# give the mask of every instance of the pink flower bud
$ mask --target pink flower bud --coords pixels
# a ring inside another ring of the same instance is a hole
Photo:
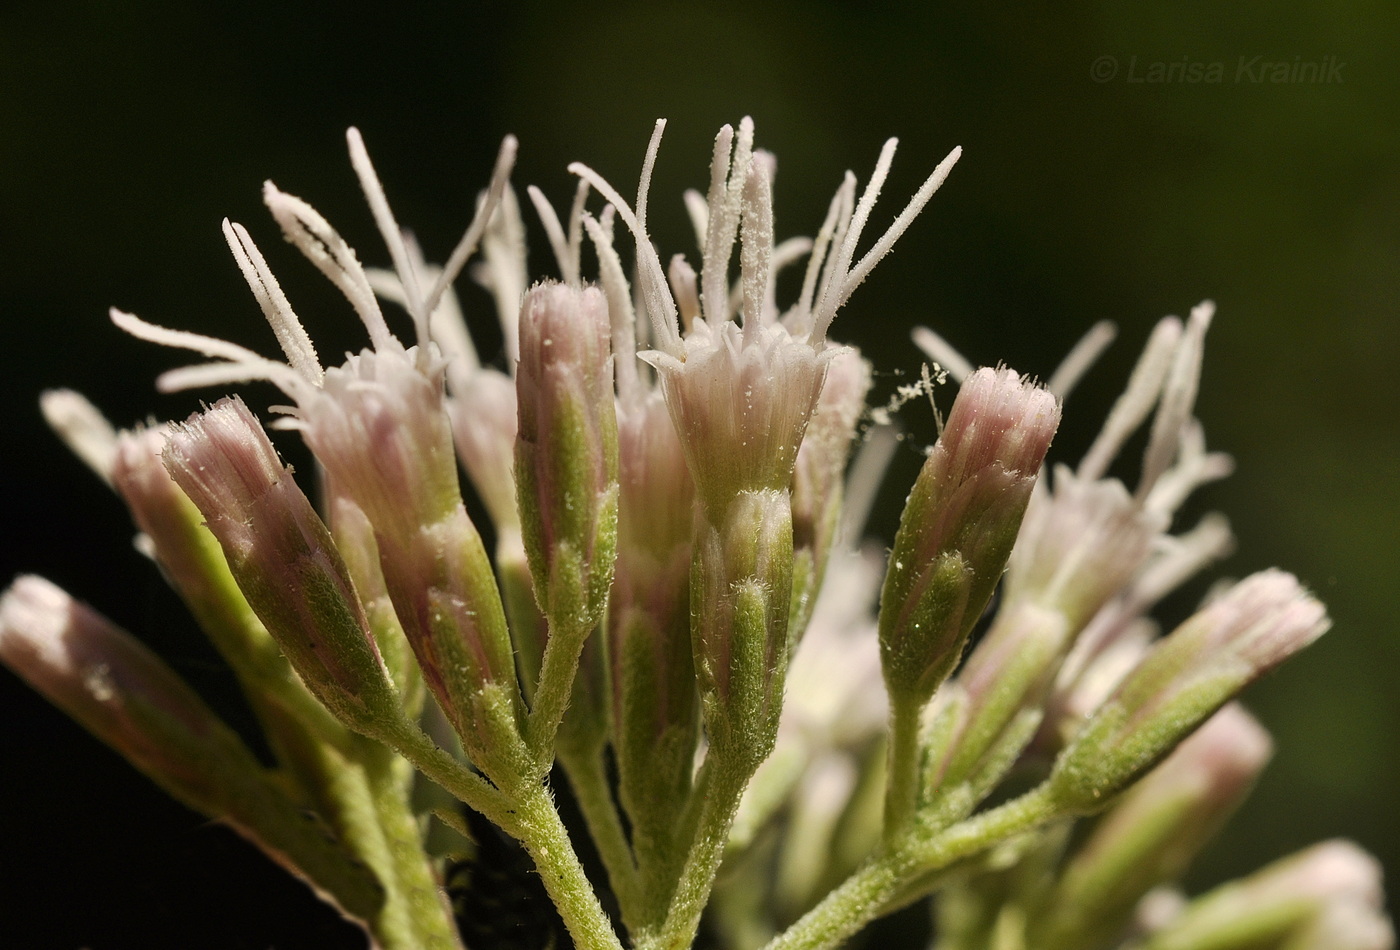
[[[1086,806],[1102,801],[1135,780],[1245,686],[1321,636],[1330,626],[1324,606],[1304,591],[1293,576],[1280,570],[1267,570],[1248,577],[1194,615],[1150,651],[1093,716],[1057,762],[1052,780],[1070,801]]]
[[[1273,751],[1268,733],[1241,707],[1231,703],[1222,708],[1126,794],[1095,826],[1092,834],[1066,866],[1049,906],[1053,908],[1037,943],[1049,947],[1096,946],[1119,935],[1131,919],[1137,902],[1155,886],[1178,880],[1194,858],[1244,800]]]
[[[397,702],[350,577],[328,530],[280,460],[257,419],[239,399],[225,399],[171,430],[164,456],[169,473],[199,509],[223,549],[230,568],[246,598],[310,689],[329,708],[358,729],[368,728],[379,716],[398,715]]]
[[[385,585],[430,690],[453,723],[476,762],[484,767],[502,749],[483,729],[486,718],[501,719],[487,707],[501,700],[516,718],[523,713],[503,605],[489,558],[461,500],[450,423],[445,408],[442,368],[421,351],[388,347],[352,356],[344,366],[327,370],[323,387],[300,402],[298,426],[339,490],[363,512],[373,527]],[[500,688],[492,699],[482,691],[487,684]]]
[[[1076,634],[1112,597],[1125,588],[1149,557],[1154,539],[1168,526],[1165,515],[1141,507],[1118,480],[1083,480],[1064,467],[1056,467],[1052,489],[1034,498],[1027,512],[1020,540],[1011,558],[1005,593],[1008,604],[1028,600],[1062,613]]]
[[[1225,884],[1194,901],[1145,945],[1150,950],[1188,950],[1203,946],[1285,947],[1292,950],[1391,950],[1396,942],[1393,930],[1383,911],[1380,862],[1349,841],[1325,841],[1274,863],[1241,880]]]
[[[502,372],[492,369],[479,369],[470,373],[459,383],[455,383],[449,406],[457,452],[472,483],[482,500],[499,534],[519,530],[514,473],[514,451],[517,434],[516,388],[513,381]]]
[[[922,469],[902,515],[881,600],[880,627],[883,663],[891,692],[924,702],[957,662],[968,633],[984,609],[1004,569],[1043,460],[1059,421],[1059,408],[1053,396],[1007,369],[974,372],[963,384],[939,440]]]
[[[449,516],[461,503],[451,424],[445,408],[442,366],[417,348],[407,351],[395,346],[350,356],[344,366],[327,369],[322,387],[299,400],[296,424],[315,455],[380,532],[404,538],[422,526]]]
[[[794,548],[798,552],[805,552],[810,576],[805,585],[803,610],[797,612],[795,636],[800,636],[822,581],[828,556],[836,539],[844,501],[843,482],[848,456],[871,384],[871,366],[853,349],[838,350],[830,362],[826,380],[797,456],[793,481]]]
[[[0,661],[177,798],[207,813],[222,811],[218,778],[202,760],[201,747],[239,742],[177,674],[135,639],[45,579],[21,575],[0,599]]]
[[[600,290],[546,282],[533,287],[525,296],[520,318],[520,360],[517,375],[519,426],[516,448],[516,475],[524,539],[540,605],[554,624],[564,620],[590,627],[599,622],[612,578],[616,531],[618,450],[610,349],[611,333],[606,299]]]

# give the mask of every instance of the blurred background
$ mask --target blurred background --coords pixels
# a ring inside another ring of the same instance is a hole
[[[150,564],[135,553],[123,508],[45,429],[35,406],[41,388],[78,387],[117,423],[184,416],[222,393],[154,394],[153,375],[185,358],[123,336],[104,315],[113,304],[161,324],[213,333],[271,354],[276,347],[224,246],[218,223],[226,215],[249,226],[326,357],[364,344],[345,302],[283,242],[259,201],[264,178],[312,202],[373,265],[387,261],[345,157],[344,128],[361,128],[399,217],[438,260],[456,243],[504,133],[520,137],[515,186],[536,183],[560,206],[573,194],[566,163],[585,160],[630,195],[653,120],[670,119],[652,191],[652,230],[665,252],[693,251],[679,193],[705,182],[710,141],[719,125],[753,114],[760,144],[776,153],[778,237],[814,233],[846,168],[865,180],[887,135],[902,142],[875,226],[880,228],[953,145],[966,151],[943,191],[840,316],[832,335],[861,346],[880,369],[880,395],[918,374],[908,328],[926,322],[971,358],[1045,376],[1093,321],[1116,320],[1120,340],[1071,400],[1053,456],[1073,461],[1092,438],[1154,320],[1216,300],[1199,411],[1212,446],[1235,454],[1237,475],[1204,491],[1182,520],[1219,508],[1233,520],[1239,549],[1214,575],[1238,576],[1275,563],[1297,573],[1330,604],[1335,631],[1246,696],[1277,739],[1278,755],[1253,797],[1191,879],[1196,890],[1325,836],[1350,836],[1381,856],[1400,888],[1397,584],[1400,525],[1400,419],[1392,380],[1400,354],[1400,7],[1376,0],[1291,3],[846,4],[834,2],[587,3],[188,4],[129,2],[5,3],[0,20],[0,583],[22,571],[44,574],[147,639],[238,725],[250,723],[226,677]],[[234,836],[183,810],[4,671],[0,673],[0,887],[4,944],[40,948],[356,946],[353,932]],[[933,427],[926,405],[902,413],[914,439],[896,462],[874,529],[889,534]],[[467,288],[465,299],[492,351],[487,297]],[[1204,591],[1204,580],[1164,607],[1178,620]],[[538,227],[531,233],[535,273],[551,270]],[[265,388],[249,394],[259,412],[280,399]]]

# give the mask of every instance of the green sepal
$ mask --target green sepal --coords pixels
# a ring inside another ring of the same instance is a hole
[[[879,624],[882,667],[890,694],[917,706],[925,703],[957,664],[971,626],[965,619],[974,572],[958,552],[943,553],[916,578],[912,577],[913,566],[904,564],[896,553],[891,555],[890,573],[882,597]]]
[[[1230,670],[1203,677],[1175,692],[1165,704],[1131,716],[1122,697],[1109,700],[1095,713],[1057,760],[1049,780],[1054,798],[1063,806],[1087,813],[1096,812],[1170,753],[1177,744],[1233,697],[1248,680],[1236,671]]]

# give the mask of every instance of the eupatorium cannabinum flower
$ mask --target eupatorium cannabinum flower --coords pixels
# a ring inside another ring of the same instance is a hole
[[[1068,393],[1115,334],[1098,323],[1041,386],[1006,368],[978,370],[928,329],[914,336],[961,388],[908,498],[883,579],[873,546],[859,559],[861,527],[897,438],[886,414],[864,412],[874,370],[856,351],[828,339],[835,316],[942,184],[961,152],[953,150],[870,247],[859,247],[895,153],[890,139],[863,189],[848,171],[814,237],[775,238],[772,191],[777,165],[746,119],[715,137],[707,188],[685,195],[699,258],[662,257],[648,235],[648,192],[664,123],[656,124],[633,203],[583,164],[566,214],[529,188],[559,279],[533,283],[522,206],[509,182],[516,142],[507,138],[461,242],[437,267],[394,217],[358,132],[349,131],[350,157],[393,268],[370,269],[309,204],[267,183],[262,196],[285,238],[340,290],[364,327],[369,346],[327,367],[247,228],[225,221],[224,236],[285,357],[279,362],[213,337],[165,329],[114,309],[112,319],[131,334],[211,359],[161,375],[163,390],[269,381],[287,396],[276,426],[297,431],[319,463],[320,515],[243,401],[226,397],[185,421],[118,432],[76,393],[45,394],[49,422],[132,509],[140,549],[159,564],[237,674],[273,762],[262,766],[165,665],[103,619],[40,579],[20,578],[0,601],[0,658],[180,799],[241,831],[363,925],[385,950],[461,947],[442,885],[451,858],[488,840],[463,822],[450,796],[519,840],[580,950],[623,950],[623,937],[585,873],[549,783],[564,774],[605,869],[626,938],[644,950],[681,950],[693,944],[722,859],[727,870],[710,933],[717,943],[782,950],[836,947],[876,916],[942,889],[937,950],[1016,946],[1044,950],[1382,950],[1393,944],[1373,863],[1345,845],[1327,845],[1190,903],[1169,889],[1243,795],[1270,752],[1266,733],[1228,700],[1327,628],[1326,612],[1291,575],[1269,570],[1240,582],[1163,639],[1148,614],[1158,601],[1231,547],[1228,523],[1215,514],[1184,530],[1172,521],[1193,490],[1230,471],[1193,416],[1212,305],[1161,321],[1084,460],[1038,479]],[[453,284],[466,272],[487,291],[501,329],[501,356],[476,353]],[[1140,476],[1131,488],[1110,471],[1134,431],[1148,426]],[[796,300],[779,305],[777,274],[807,258]],[[1003,595],[972,655],[959,660],[1004,574]],[[491,524],[481,533],[469,514],[458,465]],[[380,300],[405,310],[412,336],[395,335]],[[1075,818],[1107,810],[1086,836],[1070,836]],[[615,246],[619,221],[634,249]]]

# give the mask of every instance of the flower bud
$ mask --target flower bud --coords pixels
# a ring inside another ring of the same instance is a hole
[[[717,518],[732,497],[742,491],[789,490],[800,443],[823,385],[830,353],[791,336],[781,324],[758,326],[756,320],[741,327],[729,320],[714,326],[700,320],[683,342],[683,360],[657,351],[641,354],[656,366],[663,391],[702,503]]]
[[[1320,843],[1274,863],[1241,880],[1225,884],[1194,901],[1169,924],[1145,942],[1145,950],[1194,950],[1200,946],[1225,950],[1251,950],[1256,947],[1277,947],[1287,950],[1392,950],[1395,938],[1391,925],[1382,911],[1381,868],[1378,861],[1351,842],[1336,840]]]
[[[676,818],[689,790],[699,726],[690,631],[690,571],[695,492],[676,433],[663,399],[655,391],[618,406],[620,497],[616,578],[610,599],[607,623],[619,792],[637,836],[656,840],[675,834]]]
[[[1067,637],[1066,623],[1059,614],[1030,603],[1004,608],[956,677],[958,701],[949,703],[938,715],[952,719],[943,725],[948,738],[932,751],[924,771],[927,787],[948,793],[967,782],[973,794],[966,802],[971,807],[997,783],[1026,745],[1041,717],[1041,708],[1059,658],[1063,656]]]
[[[791,510],[785,491],[768,490],[740,493],[730,505],[722,525],[700,518],[691,579],[692,641],[704,715],[712,746],[721,755],[735,755],[753,768],[771,751],[781,707],[783,682],[787,661],[787,629],[792,569]]]
[[[0,599],[0,661],[179,801],[210,818],[227,823],[347,913],[364,920],[373,918],[383,900],[383,889],[366,866],[355,860],[318,822],[307,817],[262,771],[252,753],[173,670],[134,638],[51,583],[37,576],[20,576]]]
[[[516,499],[513,456],[518,427],[515,383],[507,375],[495,369],[483,368],[464,375],[464,380],[455,384],[449,406],[457,452],[499,535],[519,531],[519,518]]]
[[[587,629],[600,622],[613,574],[616,539],[618,476],[617,425],[614,406],[608,308],[601,290],[544,282],[527,292],[520,313],[520,359],[517,375],[519,426],[515,455],[522,530],[540,606],[554,625],[565,623]]]
[[[449,418],[445,410],[442,369],[426,352],[389,347],[352,356],[344,367],[327,369],[323,388],[300,402],[298,426],[340,491],[362,511],[373,527],[385,586],[428,686],[453,724],[474,761],[485,769],[513,769],[500,757],[515,755],[506,748],[517,740],[515,721],[523,714],[512,651],[499,589],[483,544],[462,503]]]
[[[0,659],[43,695],[185,803],[204,812],[217,809],[221,793],[201,754],[202,745],[239,742],[179,676],[138,641],[46,580],[35,576],[20,576],[0,600]]]
[[[150,545],[153,556],[219,651],[251,693],[270,681],[291,676],[281,650],[252,612],[229,573],[227,563],[218,543],[202,522],[200,512],[171,477],[162,460],[169,426],[119,433],[110,472],[112,481]]]
[[[897,532],[881,600],[880,637],[886,681],[893,696],[917,704],[927,700],[957,662],[966,639],[986,605],[1004,569],[1042,461],[1059,422],[1059,407],[1051,394],[1021,379],[1012,370],[983,368],[964,382],[941,435],[912,489]]]
[[[1022,533],[1011,559],[1005,591],[1007,604],[1028,600],[1062,613],[1074,634],[1083,628],[1111,598],[1125,588],[1149,557],[1154,539],[1166,528],[1168,519],[1161,513],[1143,508],[1116,479],[1083,480],[1065,467],[1055,467],[1053,491],[1040,494],[1029,504]]]
[[[223,549],[230,568],[246,598],[311,691],[333,712],[362,732],[380,717],[398,714],[397,701],[346,568],[327,529],[282,463],[263,429],[240,399],[225,399],[171,430],[164,456],[169,473],[199,509]]]
[[[853,349],[841,349],[832,357],[822,391],[797,455],[792,488],[794,529],[795,575],[793,638],[802,636],[824,576],[827,558],[835,541],[844,501],[843,483],[848,455],[871,383],[871,366]]]
[[[1272,743],[1266,731],[1241,707],[1231,703],[1222,708],[1135,786],[1099,821],[1088,840],[1066,866],[1050,904],[1050,914],[1035,944],[1048,950],[1102,945],[1116,938],[1131,920],[1136,903],[1155,886],[1177,880],[1202,848],[1240,805],[1272,753]]]
[[[1067,806],[1093,809],[1140,777],[1217,709],[1254,680],[1318,638],[1330,625],[1324,606],[1303,591],[1294,576],[1274,569],[1250,576],[1193,616],[1156,645],[1143,659],[1088,722],[1058,760],[1051,778],[1056,793]]]

